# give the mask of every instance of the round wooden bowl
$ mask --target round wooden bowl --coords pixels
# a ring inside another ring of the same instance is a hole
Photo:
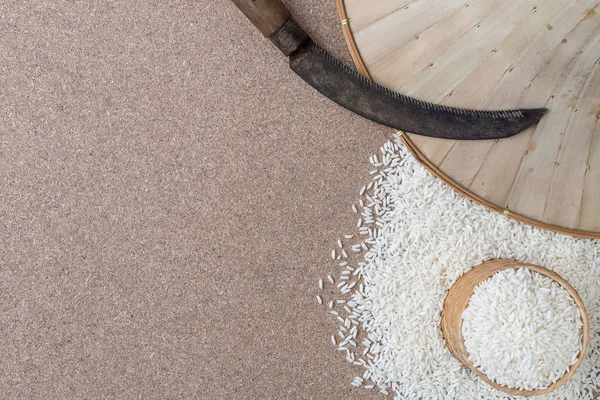
[[[457,280],[455,284],[451,287],[444,303],[441,326],[444,338],[451,352],[461,363],[472,370],[483,380],[498,390],[517,396],[535,396],[548,393],[565,384],[573,375],[583,360],[589,341],[589,320],[587,312],[581,298],[573,287],[556,273],[539,266],[519,263],[512,261],[499,259],[488,261],[474,268]],[[582,350],[578,358],[578,362],[558,381],[546,389],[533,391],[514,389],[500,385],[492,381],[469,361],[469,355],[464,343],[462,332],[462,315],[468,304],[476,286],[497,272],[509,268],[517,269],[526,268],[549,277],[558,283],[569,292],[579,308],[583,324],[582,333]]]

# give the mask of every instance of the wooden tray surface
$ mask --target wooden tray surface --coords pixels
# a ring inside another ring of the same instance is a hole
[[[548,1],[520,0],[407,0],[403,3],[395,0],[337,0],[343,27],[354,59],[361,73],[394,90],[431,102],[452,106],[485,109],[548,107],[550,111],[537,126],[511,138],[494,141],[461,141],[438,139],[411,134],[404,135],[403,140],[426,167],[463,194],[494,210],[543,228],[584,237],[600,237],[600,55],[600,0],[556,0]]]

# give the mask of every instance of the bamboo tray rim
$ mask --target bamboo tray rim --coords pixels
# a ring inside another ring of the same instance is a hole
[[[579,238],[590,239],[600,239],[600,232],[589,231],[576,229],[567,228],[556,225],[541,222],[519,214],[498,206],[471,192],[456,182],[436,166],[429,160],[425,156],[404,132],[400,131],[396,131],[413,156],[428,170],[435,176],[451,187],[454,190],[465,197],[493,211],[518,221],[546,230],[568,235]],[[359,73],[371,80],[372,79],[356,44],[352,30],[350,26],[350,19],[347,14],[344,0],[336,0],[337,8],[344,36],[349,50],[353,60]]]

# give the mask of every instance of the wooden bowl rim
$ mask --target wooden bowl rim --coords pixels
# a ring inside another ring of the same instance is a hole
[[[562,386],[573,376],[583,360],[589,343],[589,317],[584,304],[577,291],[564,279],[556,273],[541,266],[500,259],[487,261],[474,267],[458,279],[450,289],[444,303],[442,314],[442,332],[448,348],[459,361],[474,372],[482,379],[493,387],[504,392],[517,396],[536,396],[551,392]],[[467,306],[476,286],[496,273],[509,268],[515,269],[526,268],[551,278],[567,290],[579,308],[583,325],[582,330],[582,350],[578,356],[578,360],[562,378],[546,389],[534,390],[525,390],[515,389],[495,383],[475,367],[469,360],[462,333],[463,320],[462,315]],[[467,293],[465,306],[461,308],[459,321],[450,321],[448,310],[449,303],[448,298],[457,294],[457,290],[474,275],[475,271],[479,272],[483,269],[488,269],[484,275],[469,284],[470,290],[461,293],[460,297],[463,301]],[[449,341],[454,335],[456,340]],[[451,334],[454,329],[455,335]]]

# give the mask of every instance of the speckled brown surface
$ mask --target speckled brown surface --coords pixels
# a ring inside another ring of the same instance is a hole
[[[368,158],[392,133],[339,108],[300,81],[286,66],[286,60],[251,26],[230,2],[209,0],[153,1],[6,1],[0,2],[0,394],[7,399],[139,398],[144,399],[375,399],[381,396],[350,388],[349,382],[361,369],[348,365],[328,340],[337,325],[315,301],[317,279],[334,270],[328,256],[337,236],[353,228],[355,221],[349,208],[369,170]],[[289,0],[288,4],[299,22],[326,48],[350,64],[333,1]]]
[[[350,114],[313,91],[287,68],[285,59],[226,0],[138,1],[2,1],[0,7],[0,398],[6,399],[382,399],[377,393],[350,388],[350,380],[362,370],[347,363],[328,341],[338,324],[316,303],[317,279],[335,271],[329,255],[338,236],[352,230],[356,222],[350,208],[369,171],[368,156],[391,136],[391,131]],[[333,1],[288,0],[296,19],[327,49],[350,64]]]

